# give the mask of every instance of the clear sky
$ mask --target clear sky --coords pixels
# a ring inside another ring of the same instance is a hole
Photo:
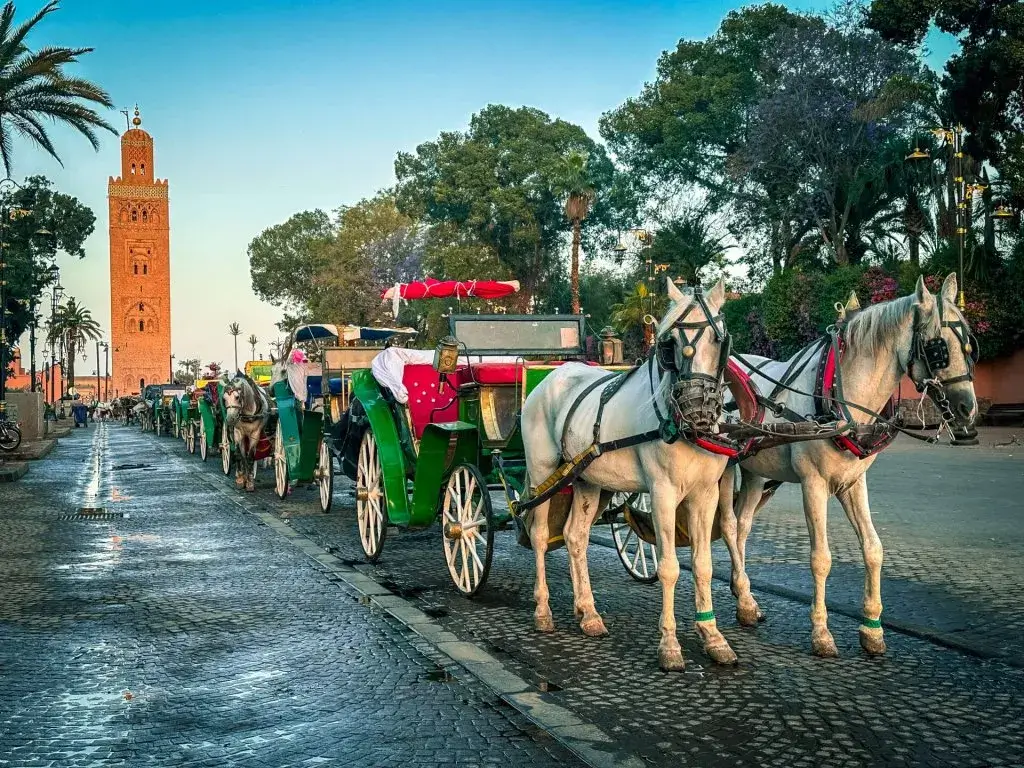
[[[155,140],[155,174],[170,183],[172,291],[172,348],[176,356],[232,364],[230,321],[261,339],[256,351],[266,354],[280,313],[253,296],[245,246],[259,232],[301,210],[349,205],[392,183],[394,154],[467,124],[471,114],[487,104],[530,105],[579,124],[596,137],[599,116],[635,93],[653,76],[658,55],[682,38],[700,38],[712,33],[736,0],[628,0],[491,1],[453,0],[354,2],[347,0],[143,0],[64,0],[61,9],[42,23],[30,45],[94,46],[77,71],[107,89],[120,109],[140,106],[144,127]],[[64,168],[27,144],[17,146],[14,178],[41,172],[94,210],[98,222],[82,262],[61,256],[62,285],[91,309],[105,331],[110,327],[106,185],[108,176],[119,174],[119,140],[108,133],[98,154],[70,130],[53,131]],[[794,9],[821,9],[831,3],[793,0]],[[21,16],[43,4],[41,0],[17,0]],[[109,121],[123,131],[125,119],[114,110]],[[91,358],[75,367],[86,375],[95,368]]]

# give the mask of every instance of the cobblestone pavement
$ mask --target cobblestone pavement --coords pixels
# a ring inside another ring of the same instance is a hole
[[[882,592],[885,620],[939,635],[944,640],[1024,667],[1024,525],[1024,446],[985,448],[927,446],[903,438],[877,459],[868,476],[872,513],[885,550]],[[758,516],[748,544],[748,572],[752,580],[810,595],[809,544],[798,486],[783,486],[773,501]],[[857,536],[834,498],[830,503],[829,538],[833,564],[827,588],[830,605],[858,617],[863,591],[863,562]],[[716,545],[715,571],[727,579],[730,567],[727,551]]]
[[[686,579],[680,581],[677,609],[689,671],[680,676],[662,674],[655,665],[660,589],[629,581],[612,550],[591,546],[590,559],[594,592],[611,634],[600,640],[585,638],[575,626],[564,549],[550,555],[549,580],[557,633],[541,636],[532,630],[532,554],[516,545],[513,532],[499,533],[488,588],[472,602],[458,596],[448,582],[437,526],[424,531],[389,533],[381,562],[366,571],[431,614],[458,637],[480,643],[522,677],[550,690],[549,697],[601,727],[655,765],[803,766],[974,766],[1019,765],[1024,738],[1018,722],[1024,707],[1024,670],[993,660],[985,660],[890,630],[887,657],[871,660],[860,653],[856,620],[834,613],[830,623],[843,658],[825,661],[810,656],[808,608],[804,603],[765,591],[757,594],[769,620],[754,631],[738,627],[732,617],[734,603],[724,582],[713,589],[722,630],[741,658],[737,668],[710,667],[689,630],[693,596]],[[970,621],[977,642],[1003,644],[1021,613],[1009,599],[1021,579],[1020,464],[1005,452],[935,447],[933,454],[901,443],[872,469],[873,506],[887,551],[886,616],[955,630]],[[789,495],[784,494],[763,515],[751,538],[754,574],[781,587],[806,592],[809,587],[804,524]],[[246,503],[291,516],[291,525],[353,564],[360,562],[350,485],[339,480],[334,514],[319,515],[313,489],[299,489],[284,503],[269,495],[270,478],[264,478],[260,491]],[[833,597],[858,614],[862,572],[841,514],[832,528],[835,565],[830,583]],[[718,573],[727,575],[719,556]]]
[[[22,481],[0,488],[0,766],[219,766],[574,765],[575,758],[471,677],[406,628],[349,593],[289,543],[202,483],[198,474],[215,470],[184,453],[179,444],[112,425],[77,431]],[[65,520],[81,508],[101,508],[124,517]]]

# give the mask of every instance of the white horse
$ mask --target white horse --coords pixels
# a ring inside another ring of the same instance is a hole
[[[719,313],[725,294],[721,280],[705,297],[691,289],[679,290],[669,279],[668,291],[672,304],[658,326],[659,353],[629,375],[601,413],[599,405],[605,386],[595,385],[608,374],[598,368],[568,363],[550,374],[527,398],[522,414],[522,430],[529,479],[542,483],[566,460],[587,450],[596,440],[608,441],[656,431],[670,421],[703,432],[713,430],[721,412],[722,367],[727,357],[727,336]],[[658,657],[662,670],[684,670],[684,659],[676,632],[674,589],[680,572],[676,552],[677,509],[690,538],[696,609],[696,629],[707,654],[718,663],[734,663],[737,657],[716,626],[711,593],[712,564],[710,548],[720,480],[728,458],[695,447],[684,439],[669,443],[655,436],[642,443],[601,454],[573,482],[573,501],[564,531],[575,598],[575,612],[585,635],[601,636],[608,632],[596,609],[590,583],[586,556],[590,529],[613,491],[650,491],[663,596]],[[549,499],[535,506],[529,532],[536,562],[535,627],[550,633],[554,628],[545,573],[545,556],[549,540]],[[600,436],[594,433],[600,414]]]
[[[225,387],[223,394],[226,411],[225,429],[230,430],[235,447],[238,463],[236,469],[236,487],[251,491],[255,491],[255,456],[257,447],[270,414],[270,404],[265,392],[248,377],[238,374],[234,379],[230,380]]]
[[[766,490],[767,481],[800,483],[811,548],[811,568],[814,581],[811,613],[813,653],[827,658],[839,655],[827,623],[825,587],[831,564],[826,528],[827,498],[836,495],[859,538],[866,570],[859,643],[868,654],[884,654],[885,644],[880,619],[882,608],[880,585],[883,548],[870,517],[866,476],[878,453],[861,458],[827,439],[766,449],[740,463],[741,487],[734,501],[734,473],[730,471],[723,478],[720,497],[721,529],[732,560],[731,588],[737,599],[737,620],[742,624],[752,626],[764,617],[750,591],[750,583],[745,570],[745,545],[754,517],[774,489]],[[863,309],[841,329],[845,350],[837,369],[842,382],[841,397],[847,402],[879,414],[905,374],[932,397],[948,421],[959,427],[971,424],[978,411],[972,380],[977,345],[963,316],[956,307],[957,285],[955,274],[948,275],[937,298],[919,278],[914,294]],[[745,355],[756,368],[750,375],[764,394],[777,386],[761,373],[804,393],[814,393],[821,347],[816,342],[785,363]],[[775,399],[797,414],[815,414],[815,398],[783,390]],[[848,419],[865,425],[875,421],[874,415],[850,406]],[[805,361],[808,365],[789,382],[786,371],[796,371]],[[784,421],[768,412],[766,422]]]

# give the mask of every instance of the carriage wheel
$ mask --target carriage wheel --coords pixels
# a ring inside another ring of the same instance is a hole
[[[189,423],[187,427],[186,440],[186,446],[189,454],[194,455],[197,447],[197,442],[196,427],[194,423]]]
[[[206,424],[205,419],[200,421],[199,447],[199,451],[201,459],[204,463],[207,459],[208,455],[208,436],[206,430]]]
[[[281,499],[285,499],[288,493],[289,485],[287,458],[284,443],[283,433],[280,421],[279,421],[276,428],[274,450],[275,490],[276,495]]]
[[[356,500],[357,520],[361,547],[368,562],[376,562],[381,553],[386,536],[387,526],[385,495],[383,480],[383,474],[376,442],[371,429],[367,429],[363,436],[358,454],[356,488]]]
[[[330,447],[326,438],[321,439],[317,471],[321,512],[326,513],[330,512],[333,500],[333,490],[334,480],[333,461]]]
[[[181,432],[178,418],[174,418],[172,421],[171,430],[172,435],[174,438],[178,438],[181,436]]]
[[[645,541],[625,522],[624,509],[628,507],[650,514],[651,508],[650,494],[645,493],[638,494],[614,494],[610,508],[620,507],[611,520],[611,529],[616,551],[628,574],[634,579],[645,584],[653,584],[657,579],[657,555],[656,546]]]
[[[220,451],[222,472],[226,476],[230,475],[231,466],[232,460],[229,430],[226,424],[221,427]]]
[[[441,507],[442,539],[448,571],[455,586],[464,596],[471,597],[477,594],[486,582],[492,559],[495,526],[490,495],[486,482],[476,465],[462,464],[455,468],[449,477]]]
[[[155,421],[155,426],[154,430],[157,436],[162,436],[162,418],[158,417]]]

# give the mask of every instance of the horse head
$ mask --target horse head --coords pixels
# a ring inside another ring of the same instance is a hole
[[[728,362],[731,342],[720,311],[725,297],[725,286],[721,278],[708,293],[699,288],[678,288],[671,279],[667,279],[668,294],[671,304],[657,327],[655,353],[659,367],[667,374],[671,383],[671,402],[677,418],[699,432],[712,432],[722,414],[724,377]]]
[[[223,393],[224,404],[227,412],[226,421],[229,427],[233,427],[243,415],[251,415],[255,413],[255,396],[247,380],[237,375],[225,385]]]
[[[966,318],[957,306],[958,287],[956,273],[950,273],[945,279],[937,296],[929,291],[922,277],[918,281],[914,296],[914,323],[911,350],[905,365],[908,375],[920,391],[926,392],[942,413],[944,418],[958,428],[970,427],[977,415],[977,401],[973,382],[975,365],[978,359],[979,346]]]

